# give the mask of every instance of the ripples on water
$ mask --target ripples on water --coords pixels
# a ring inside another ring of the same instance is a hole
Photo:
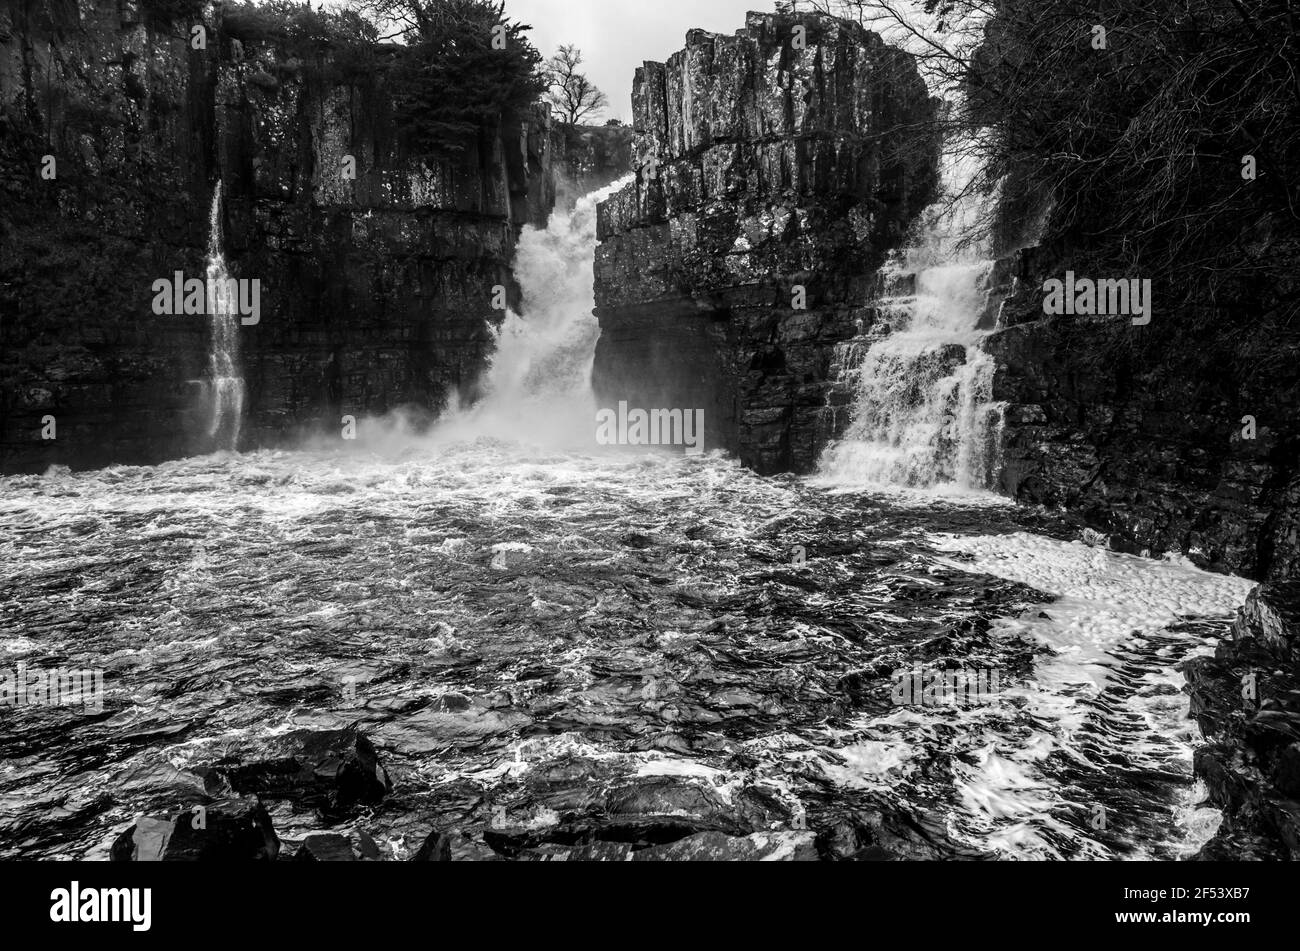
[[[1051,541],[1069,535],[1049,518],[995,501],[837,492],[792,478],[761,479],[724,458],[529,453],[486,439],[473,444],[427,446],[395,458],[313,452],[214,456],[145,467],[0,479],[0,666],[104,667],[105,709],[6,707],[0,745],[0,854],[9,857],[105,857],[110,839],[143,812],[165,811],[203,787],[191,769],[293,729],[357,725],[374,740],[395,784],[387,800],[331,828],[367,830],[396,857],[408,857],[432,829],[488,830],[506,855],[547,841],[669,839],[707,828],[735,834],[808,827],[824,855],[852,852],[866,839],[906,857],[1167,857],[1186,850],[1190,731],[1173,664],[1219,630],[1217,620],[1167,627],[1179,606],[1124,607],[1133,587],[1072,589],[1059,609],[1030,584],[1072,584],[1071,558],[1093,559],[1099,575],[1185,570],[1187,591],[1212,591],[1194,611],[1223,614],[1225,593],[1199,573]],[[891,670],[944,664],[999,668],[1006,691],[990,704],[961,710],[892,706]],[[268,802],[279,834],[288,841],[330,827],[318,814]],[[1119,613],[1101,635],[1089,627],[1089,599],[1110,597]],[[1092,828],[1086,806],[1102,800],[1110,807],[1107,829]],[[807,565],[792,563],[793,546],[807,546]]]

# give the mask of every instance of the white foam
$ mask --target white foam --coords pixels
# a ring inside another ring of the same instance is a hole
[[[993,820],[1024,814],[1040,817],[1041,830],[1021,825],[993,830],[984,845],[1041,855],[1059,854],[1042,831],[1070,834],[1056,823],[1043,820],[1047,813],[1033,766],[1055,751],[1071,755],[1071,737],[1087,717],[1088,702],[1103,690],[1123,646],[1141,635],[1161,632],[1182,618],[1230,616],[1255,585],[1247,579],[1204,572],[1183,559],[1158,561],[1022,533],[994,536],[935,535],[930,542],[941,551],[969,556],[971,560],[944,559],[949,566],[1018,582],[1057,596],[1058,600],[1018,617],[998,619],[992,629],[995,636],[1030,639],[1051,651],[1036,665],[1030,683],[1007,694],[1026,698],[1028,712],[1046,729],[1015,749],[992,754],[961,778],[963,797],[972,810]],[[1145,717],[1153,733],[1175,745],[1173,756],[1190,766],[1192,734],[1177,728],[1177,716],[1186,716],[1187,704],[1154,690],[1129,697],[1126,708]],[[1148,671],[1142,682],[1151,687],[1181,684],[1181,677],[1171,666]],[[1205,817],[1184,805],[1177,812],[1190,823],[1188,834],[1204,835]],[[1126,752],[1135,762],[1155,753],[1139,744]],[[1210,646],[1197,640],[1184,655],[1207,651]],[[1088,843],[1083,854],[1095,857],[1105,852]],[[1167,743],[1158,755],[1171,756]]]

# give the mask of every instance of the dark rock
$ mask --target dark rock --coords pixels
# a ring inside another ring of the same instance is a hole
[[[411,861],[495,861],[501,858],[495,850],[479,839],[459,831],[431,833],[414,856]]]
[[[1195,751],[1194,774],[1206,783],[1209,801],[1224,812],[1222,826],[1196,857],[1205,860],[1300,858],[1300,719],[1300,583],[1265,584],[1253,590],[1235,618],[1232,639],[1220,642],[1214,658],[1198,658],[1183,666],[1192,699],[1192,712],[1210,742]]]
[[[632,845],[622,842],[607,842],[599,841],[587,844],[569,846],[546,844],[525,852],[519,856],[519,861],[610,862],[621,862],[630,860],[635,854]]]
[[[302,427],[338,436],[341,415],[377,415],[405,404],[438,406],[450,395],[469,392],[491,349],[492,287],[502,284],[515,294],[510,269],[516,238],[525,224],[544,225],[554,204],[557,136],[542,105],[462,141],[446,160],[427,165],[404,151],[384,68],[344,79],[322,47],[322,60],[305,70],[278,41],[244,38],[235,57],[221,4],[207,5],[208,51],[190,50],[185,32],[153,17],[132,23],[120,13],[139,4],[34,4],[18,4],[0,39],[0,195],[0,472],[146,463],[209,451],[206,318],[154,316],[152,283],[179,270],[187,277],[204,275],[214,183],[224,182],[225,253],[233,275],[261,281],[261,323],[239,328],[247,393],[243,448],[277,445]],[[46,182],[36,173],[45,153],[57,159],[57,178]],[[340,160],[349,153],[357,158],[356,180],[343,179]],[[42,416],[56,416],[57,439],[41,439]],[[95,298],[94,316],[86,316],[87,293]]]
[[[1044,317],[1042,283],[1071,269],[1084,273],[1066,251],[1035,249],[1035,253],[1019,252],[1026,269],[1004,307],[1001,325],[982,345],[997,363],[992,397],[1005,403],[1000,488],[1024,502],[1064,508],[1109,536],[1114,550],[1138,553],[1186,552],[1200,566],[1273,581],[1293,578],[1300,572],[1300,477],[1297,472],[1300,408],[1300,343],[1282,306],[1255,303],[1270,296],[1252,277],[1242,278],[1240,295],[1224,292],[1220,309],[1211,301],[1178,313],[1155,313],[1149,326],[1133,326],[1126,317]],[[1277,248],[1277,261],[1300,261],[1297,248]],[[1246,416],[1254,417],[1255,432],[1246,436]]]
[[[720,832],[703,832],[666,844],[639,850],[632,855],[635,861],[814,861],[819,858],[815,846],[815,835],[808,831],[773,831],[754,833],[744,837],[726,835]]]
[[[251,799],[232,799],[182,809],[176,816],[146,816],[120,834],[111,847],[110,861],[274,861],[278,857],[280,845],[269,816],[260,803]]]
[[[366,737],[353,729],[329,731],[297,731],[273,737],[257,751],[257,760],[243,763],[236,757],[229,757],[213,765],[208,783],[223,783],[236,793],[256,795],[271,799],[287,799],[301,806],[310,806],[331,814],[380,801],[391,789],[391,781],[379,761],[374,747]]]
[[[356,861],[350,840],[346,836],[335,834],[319,834],[306,837],[295,856],[295,861]]]
[[[378,861],[382,859],[382,853],[378,846],[370,835],[363,830],[358,830],[357,835],[357,850],[362,860]]]
[[[690,31],[685,48],[663,63],[647,63],[637,71],[633,94],[637,180],[599,207],[596,295],[601,331],[593,379],[601,406],[704,411],[705,447],[729,449],[761,473],[810,469],[829,434],[824,417],[833,378],[831,359],[834,347],[874,320],[875,273],[935,192],[938,143],[920,132],[936,111],[911,57],[855,23],[815,14],[750,14],[745,28],[732,36]],[[796,50],[790,42],[797,24],[807,29],[807,49]],[[804,290],[807,308],[798,308],[794,287]]]

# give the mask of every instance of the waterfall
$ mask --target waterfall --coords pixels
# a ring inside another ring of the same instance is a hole
[[[209,247],[206,274],[207,307],[209,314],[210,336],[209,363],[210,425],[208,434],[219,446],[233,450],[237,448],[241,428],[245,387],[240,368],[239,349],[239,334],[240,320],[237,297],[228,292],[230,277],[222,251],[221,218],[222,185],[219,180],[214,190],[210,211]]]
[[[980,348],[982,325],[995,304],[990,283],[994,264],[979,241],[966,239],[990,211],[992,200],[969,188],[978,167],[965,148],[946,149],[942,178],[945,198],[926,212],[910,246],[893,254],[881,274],[882,297],[877,301],[879,320],[867,334],[841,345],[836,355],[841,382],[851,390],[851,422],[842,440],[827,449],[821,463],[822,474],[838,484],[985,489],[996,479],[1002,407],[991,399],[994,363]]]
[[[594,263],[596,247],[596,205],[628,184],[630,176],[579,199],[571,211],[554,211],[545,229],[525,227],[518,243],[513,272],[523,294],[520,314],[510,310],[495,333],[495,353],[482,381],[484,398],[467,411],[455,407],[440,423],[438,433],[456,438],[484,436],[556,446],[591,446],[594,436],[595,402],[590,383],[600,328],[594,312]]]

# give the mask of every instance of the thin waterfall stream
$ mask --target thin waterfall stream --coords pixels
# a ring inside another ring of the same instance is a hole
[[[231,279],[224,256],[222,244],[222,184],[219,180],[214,189],[209,215],[209,244],[206,271],[206,297],[209,320],[209,378],[208,382],[210,415],[208,434],[218,448],[238,449],[244,408],[245,386],[240,359],[240,317],[238,309],[238,296],[229,292]]]

